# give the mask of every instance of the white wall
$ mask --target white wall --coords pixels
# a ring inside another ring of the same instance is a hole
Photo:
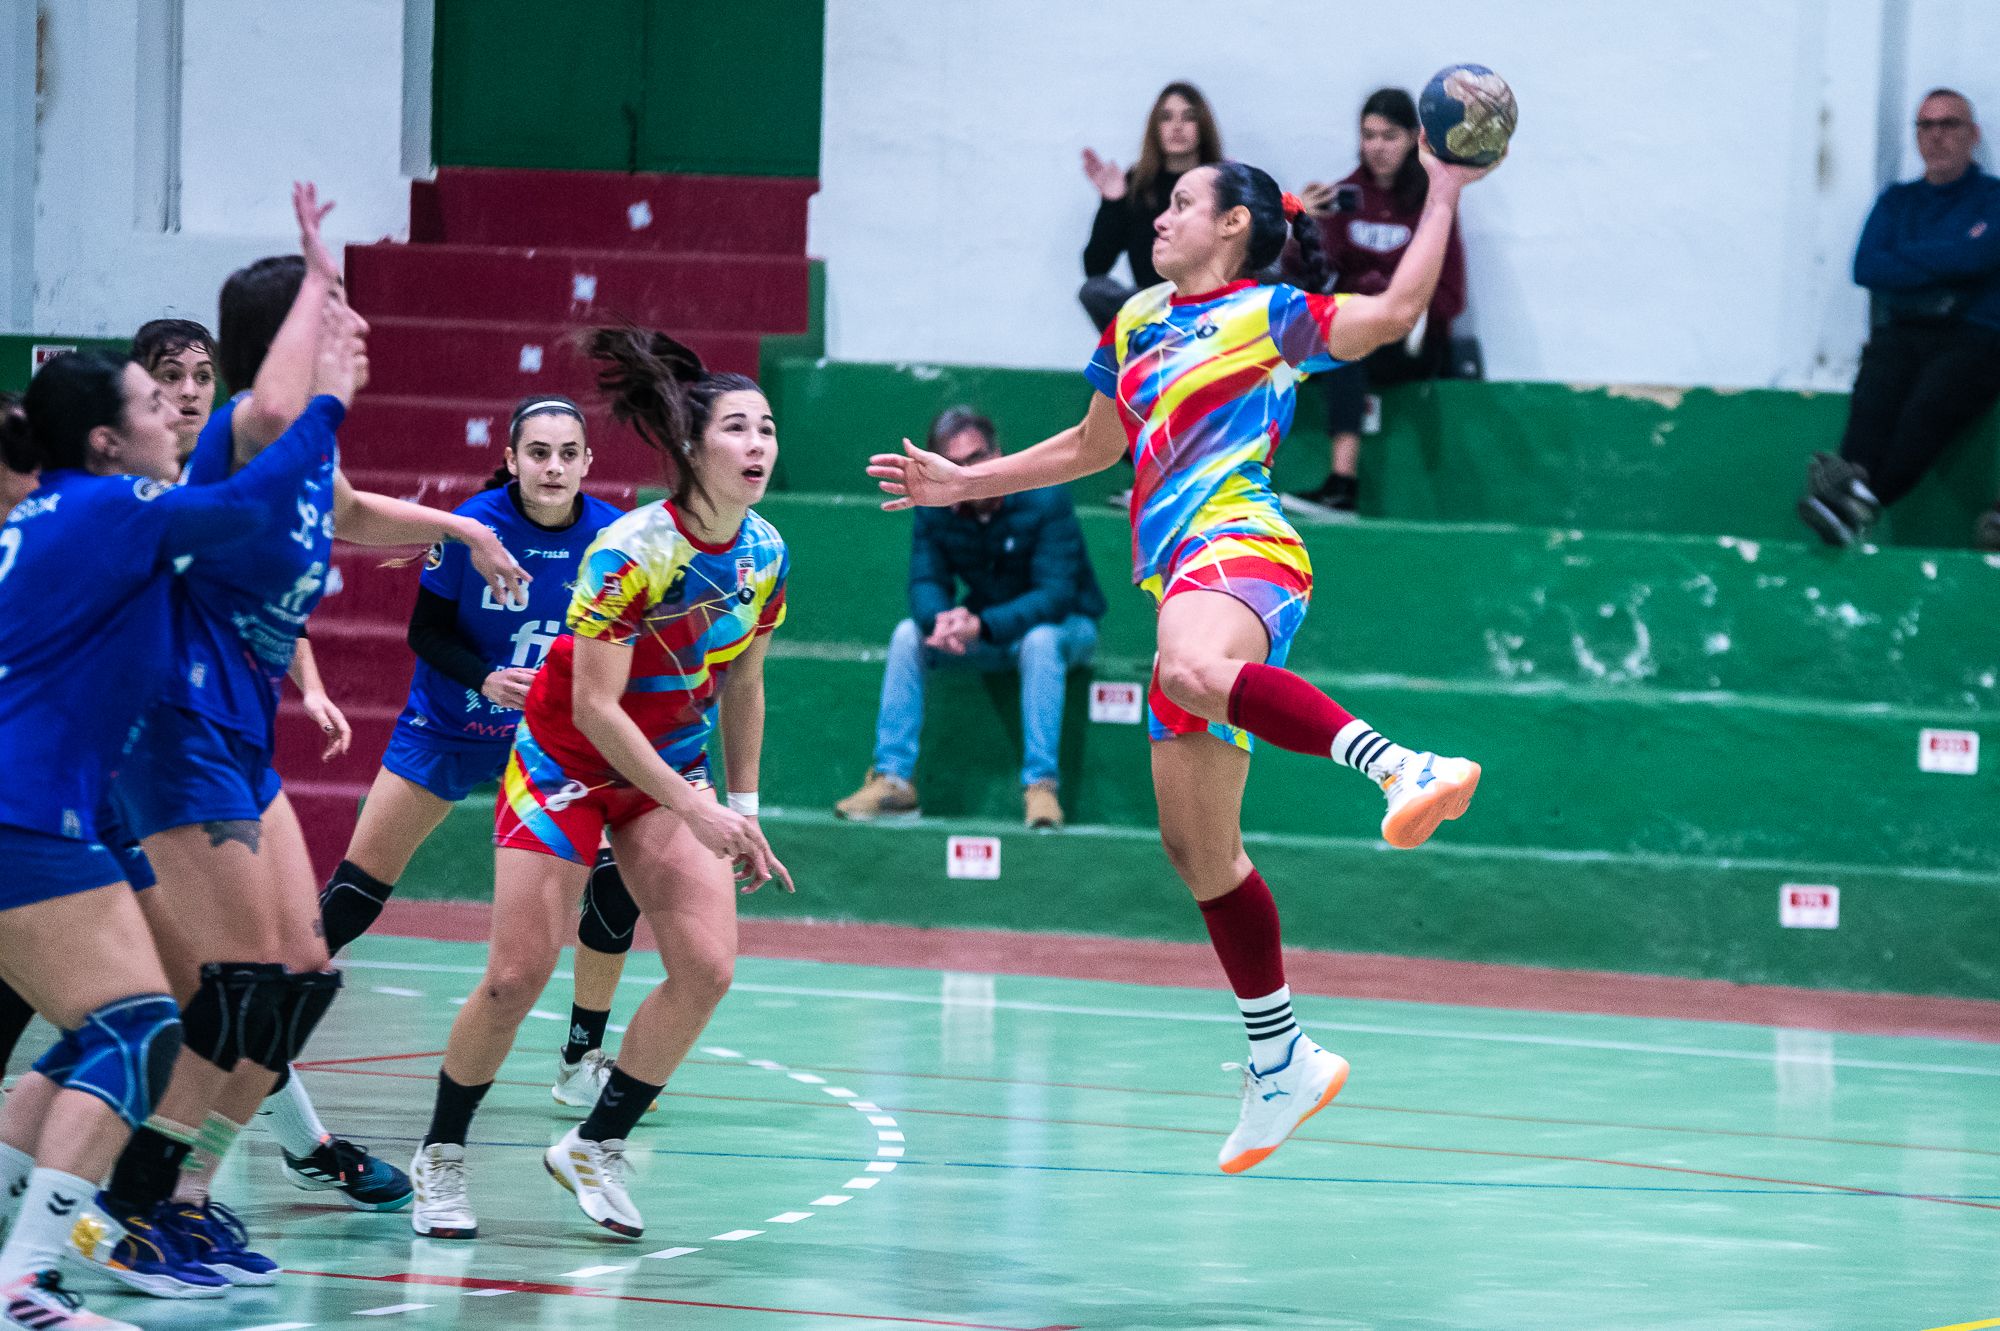
[[[1481,336],[1492,378],[1845,387],[1864,331],[1866,297],[1847,280],[1853,242],[1877,188],[1879,126],[1887,119],[1908,139],[1910,107],[1884,108],[1883,50],[1900,49],[1912,71],[1892,68],[1889,93],[1954,79],[2000,114],[1990,54],[2000,49],[2000,5],[1980,0],[1686,0],[1671,6],[1604,5],[1600,0],[1442,0],[1367,9],[1294,0],[1095,0],[1022,0],[941,5],[929,0],[829,0],[822,179],[812,245],[828,261],[830,354],[843,359],[1065,366],[1081,364],[1093,337],[1073,298],[1095,199],[1076,162],[1085,144],[1129,163],[1154,92],[1173,77],[1197,81],[1216,107],[1228,153],[1267,167],[1287,186],[1344,174],[1355,162],[1358,102],[1379,84],[1412,88],[1451,60],[1478,59],[1508,76],[1523,108],[1514,157],[1466,196],[1463,225],[1471,280],[1469,326]]]
[[[157,69],[165,56],[156,9],[175,0],[43,0],[42,97],[37,137],[32,331],[66,334],[124,335],[149,318],[173,314],[213,323],[219,283],[235,268],[264,255],[296,248],[289,189],[294,178],[312,178],[339,206],[327,225],[335,244],[403,233],[407,225],[407,178],[403,173],[405,0],[323,0],[312,5],[253,0],[183,0],[178,233],[138,216],[158,191],[171,149],[156,132],[164,103]]]

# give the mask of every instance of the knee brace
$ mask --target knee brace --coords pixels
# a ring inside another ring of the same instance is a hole
[[[624,954],[630,950],[640,912],[624,882],[612,852],[605,849],[600,851],[587,884],[577,930],[577,939],[582,946],[601,953]]]
[[[343,976],[337,971],[287,973],[279,986],[272,1039],[256,1053],[255,1060],[271,1071],[284,1075],[289,1064],[297,1059],[341,988]]]
[[[275,1024],[272,1011],[277,986],[283,982],[284,968],[277,964],[226,962],[204,964],[200,970],[200,984],[182,1015],[186,1048],[226,1072],[233,1070],[238,1062],[272,1041]]]
[[[91,1094],[112,1108],[127,1125],[135,1129],[147,1119],[167,1085],[183,1040],[180,1011],[171,998],[162,994],[142,994],[111,1002],[88,1014],[78,1028],[65,1034],[35,1065],[35,1070],[65,1089]]]

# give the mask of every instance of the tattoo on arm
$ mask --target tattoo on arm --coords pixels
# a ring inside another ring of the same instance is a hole
[[[247,819],[207,821],[201,825],[209,837],[211,848],[219,847],[228,842],[241,842],[253,855],[259,852],[262,832],[260,820]]]

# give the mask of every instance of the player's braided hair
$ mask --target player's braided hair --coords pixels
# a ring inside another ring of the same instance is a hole
[[[596,365],[596,385],[618,421],[631,427],[649,447],[662,454],[668,465],[667,479],[675,506],[684,505],[690,495],[708,501],[694,465],[716,400],[728,392],[761,391],[753,379],[738,373],[709,373],[695,352],[663,333],[628,324],[589,330],[583,337],[583,351]]]
[[[1288,218],[1284,193],[1267,172],[1239,161],[1225,161],[1213,166],[1215,207],[1218,217],[1239,206],[1247,210],[1251,219],[1251,232],[1244,265],[1238,276],[1255,276],[1271,266],[1282,254],[1288,237],[1297,241],[1302,289],[1323,291],[1330,277],[1317,224],[1311,214],[1302,210]]]

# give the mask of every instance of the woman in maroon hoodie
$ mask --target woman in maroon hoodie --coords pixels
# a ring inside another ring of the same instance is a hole
[[[1361,165],[1338,184],[1309,183],[1302,193],[1303,202],[1317,215],[1334,291],[1374,295],[1385,290],[1405,251],[1425,202],[1428,178],[1417,157],[1418,120],[1413,99],[1401,89],[1384,88],[1368,96],[1360,116]],[[1361,361],[1327,375],[1330,398],[1331,469],[1318,489],[1288,499],[1321,509],[1350,512],[1355,508],[1360,432],[1367,397],[1372,388],[1442,375],[1449,360],[1451,322],[1464,310],[1466,283],[1462,247],[1454,224],[1436,293],[1426,317],[1409,341],[1389,343]]]

